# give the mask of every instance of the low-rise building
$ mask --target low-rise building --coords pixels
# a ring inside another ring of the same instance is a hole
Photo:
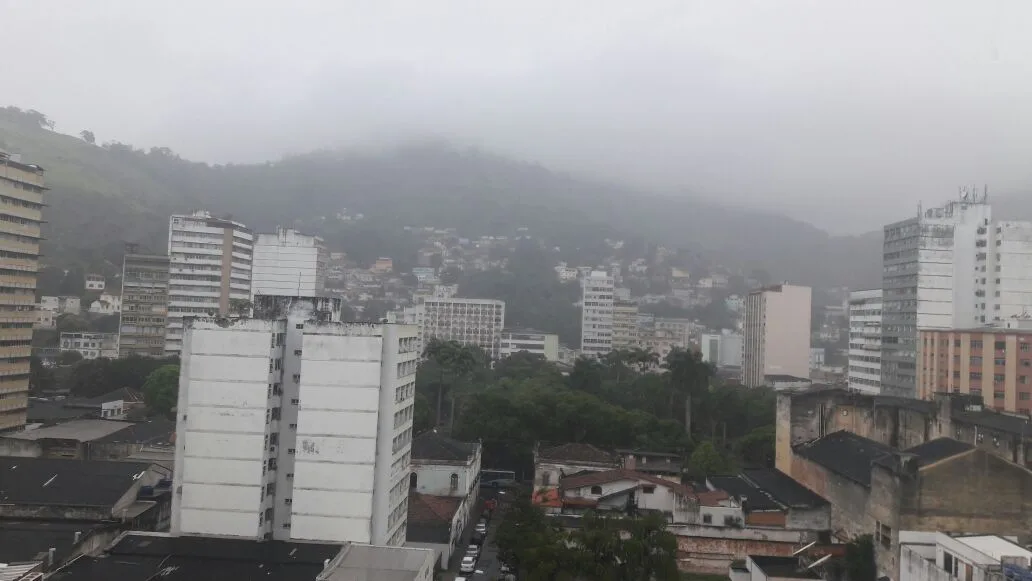
[[[582,443],[568,443],[554,446],[539,447],[535,452],[534,463],[535,469],[534,490],[559,488],[560,481],[563,476],[585,471],[603,471],[616,469],[621,467],[620,457],[590,445]]]
[[[1032,559],[1032,552],[1010,539],[996,535],[950,535],[942,532],[928,533],[901,531],[900,536],[900,581],[986,581],[1006,579],[1028,579],[1032,574],[1029,566]]]
[[[111,460],[132,458],[135,454],[143,454],[147,461],[170,463],[174,453],[174,421],[162,418],[152,418],[143,422],[114,421],[99,419],[77,419],[51,426],[0,434],[0,456],[7,457],[82,460]]]
[[[85,359],[109,358],[113,359],[118,357],[118,333],[65,332],[60,335],[60,348],[62,352],[76,351]]]
[[[96,300],[91,303],[89,309],[89,313],[105,315],[116,314],[121,312],[121,303],[122,299],[120,295],[115,295],[104,293]]]
[[[699,498],[691,487],[659,477],[624,469],[575,474],[562,478],[559,483],[558,496],[562,512],[583,512],[588,510],[616,512],[626,512],[629,506],[634,506],[636,510],[660,513],[671,523],[689,523],[698,521]]]
[[[41,309],[41,305],[37,305],[36,316],[36,320],[33,325],[33,328],[38,329],[52,329],[56,328],[57,313],[54,311]]]
[[[103,274],[90,273],[85,276],[85,290],[90,291],[104,291],[106,284],[106,280]]]
[[[426,494],[410,491],[406,527],[406,546],[428,549],[434,552],[437,568],[448,569],[452,564],[456,555],[461,557],[463,553],[455,550],[462,547],[461,542],[463,532],[467,521],[461,514],[463,499],[459,497],[441,496]]]
[[[559,340],[557,334],[538,331],[531,329],[508,329],[501,332],[500,358],[504,358],[520,352],[527,352],[533,355],[539,355],[548,361],[555,362],[559,360]]]
[[[764,385],[776,391],[801,389],[808,388],[812,385],[812,380],[808,378],[789,375],[773,374],[764,375]]]
[[[702,334],[700,340],[702,360],[719,368],[740,368],[742,363],[743,338],[740,334],[728,332],[716,334]]]

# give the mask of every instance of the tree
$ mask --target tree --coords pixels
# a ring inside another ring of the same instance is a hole
[[[698,445],[690,456],[689,463],[689,470],[697,477],[705,477],[713,475],[719,475],[727,473],[730,469],[730,464],[725,456],[718,451],[711,441],[706,441]]]
[[[229,313],[238,317],[244,317],[249,315],[253,307],[252,303],[245,299],[231,299],[229,302]]]
[[[451,407],[449,419],[450,427],[454,427],[456,396],[462,385],[476,368],[486,366],[486,356],[479,348],[472,346],[465,346],[455,341],[443,341],[432,338],[424,350],[424,357],[432,361],[439,372],[437,387],[436,416],[437,425],[441,426],[443,397],[448,392]]]
[[[877,577],[877,570],[874,553],[874,545],[871,535],[861,535],[846,545],[846,554],[844,560],[845,570],[849,581],[874,581]]]
[[[57,364],[63,366],[72,365],[84,359],[79,351],[70,350],[60,352],[56,360]]]
[[[447,285],[456,284],[459,282],[462,272],[460,269],[455,266],[449,266],[441,270],[439,277],[441,283]]]
[[[673,389],[671,393],[671,409],[674,404],[674,395],[678,394],[684,399],[684,414],[685,431],[690,434],[692,430],[692,405],[693,399],[707,393],[709,386],[709,381],[713,374],[713,370],[711,366],[701,360],[701,353],[692,350],[675,348],[669,352],[663,365],[669,372],[668,376]]]
[[[177,402],[180,370],[179,365],[170,364],[160,367],[149,374],[142,387],[145,404],[152,414],[169,415]]]
[[[775,441],[776,431],[775,426],[771,425],[758,428],[753,430],[738,440],[735,445],[736,451],[743,462],[756,466],[773,467],[775,459]]]
[[[78,314],[65,313],[58,316],[56,323],[56,329],[58,333],[74,333],[85,332],[89,329],[89,324],[86,318]]]
[[[82,130],[80,133],[81,138],[87,143],[91,145],[94,145],[96,141],[95,136],[93,132],[89,130]]]

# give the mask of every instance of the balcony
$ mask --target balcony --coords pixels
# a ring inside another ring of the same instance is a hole
[[[0,346],[0,358],[26,358],[31,356],[32,347],[29,344],[24,346]]]
[[[39,225],[35,224],[27,225],[4,220],[0,220],[0,232],[36,238],[38,239],[42,237]],[[0,206],[1,210],[4,206]]]
[[[36,280],[32,277],[13,275],[0,275],[0,287],[8,287],[30,289],[36,289]]]
[[[4,363],[0,364],[0,377],[5,377],[23,375],[28,375],[30,372],[29,362],[26,361],[22,363]]]
[[[33,294],[0,293],[0,305],[10,305],[31,306],[35,304],[35,298]]]
[[[0,202],[0,214],[3,214],[37,222],[42,221],[42,213],[41,209],[27,207],[10,203],[6,203]],[[0,187],[0,193],[17,197],[22,193],[22,190],[14,190],[13,194],[9,193],[9,190],[4,190]]]
[[[35,311],[0,312],[0,323],[26,323],[35,324],[37,316]]]

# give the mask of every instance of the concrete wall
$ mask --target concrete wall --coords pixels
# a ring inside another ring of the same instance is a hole
[[[678,566],[682,571],[726,575],[732,561],[746,558],[750,555],[777,556],[790,556],[800,543],[807,542],[813,538],[803,533],[772,529],[742,529],[730,527],[712,527],[697,525],[672,527],[668,530],[676,535],[678,546]]]
[[[801,457],[793,456],[792,475],[798,482],[829,501],[831,505],[831,534],[851,539],[855,536],[871,532],[866,517],[869,494],[869,489],[829,471],[824,468]]]
[[[6,438],[0,437],[0,456],[9,457],[15,457],[36,458],[44,456],[42,447],[38,441],[18,439],[19,438]]]
[[[543,488],[551,489],[558,488],[560,478],[564,475],[568,475],[583,471],[594,471],[598,472],[616,469],[621,466],[617,461],[610,465],[605,465],[590,463],[583,464],[555,462],[546,460],[538,460],[535,467],[534,488],[536,490]],[[546,483],[546,473],[548,482]]]
[[[831,530],[831,517],[832,509],[830,505],[825,505],[820,507],[803,509],[789,509],[785,524],[786,528],[791,529],[813,531],[824,531]]]
[[[675,493],[668,488],[647,481],[627,480],[619,480],[597,485],[599,492],[592,493],[592,486],[566,490],[564,496],[591,499],[598,499],[637,486],[642,486],[634,492],[638,508],[656,510],[671,514],[675,523],[697,522],[697,508],[694,503]],[[642,488],[653,487],[653,493],[646,493]]]
[[[267,435],[270,421],[268,406],[275,322],[248,320],[225,329],[214,323],[198,324],[184,334],[178,405],[172,532],[241,536],[253,538],[260,536],[260,517],[265,485]]]

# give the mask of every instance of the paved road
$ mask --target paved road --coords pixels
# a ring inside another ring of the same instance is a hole
[[[489,525],[487,537],[481,548],[481,553],[476,566],[476,572],[472,575],[462,575],[473,581],[493,581],[501,578],[500,566],[497,555],[497,549],[494,542],[498,527],[503,517],[503,506],[495,510]],[[498,497],[497,491],[486,487],[481,490],[480,497],[481,503]],[[479,520],[478,516],[472,524],[475,525]]]

